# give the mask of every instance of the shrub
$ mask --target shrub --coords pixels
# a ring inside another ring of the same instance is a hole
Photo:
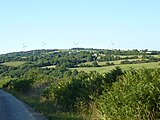
[[[105,73],[107,74],[103,75],[95,71],[93,71],[89,73],[81,73],[76,77],[75,77],[70,80],[63,82],[58,81],[58,83],[55,82],[53,83],[44,91],[43,96],[47,98],[49,100],[53,101],[53,103],[57,105],[64,110],[71,111],[79,111],[83,110],[81,108],[88,110],[88,109],[90,106],[90,104],[94,102],[97,97],[98,97],[112,85],[112,83],[116,81],[119,76],[123,74],[120,68],[118,66],[116,69],[111,71],[110,73]]]
[[[160,69],[154,69],[156,70],[149,69],[133,70],[133,69],[127,72],[126,73],[126,74],[121,77],[120,81],[115,82],[111,88],[111,90],[103,93],[103,95],[97,100],[98,106],[98,108],[101,112],[101,117],[102,115],[104,119],[113,119],[126,120],[130,119],[135,120],[140,119],[138,120],[145,119],[159,119],[160,117]]]
[[[13,86],[15,90],[22,92],[26,92],[29,91],[33,82],[32,80],[19,80],[21,81],[16,81],[18,82],[14,83],[14,86]]]

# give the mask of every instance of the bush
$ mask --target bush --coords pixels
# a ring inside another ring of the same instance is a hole
[[[92,66],[95,67],[99,67],[98,63],[99,62],[95,61],[93,63],[92,61]]]
[[[21,80],[19,81],[13,84],[15,85],[13,86],[15,90],[22,92],[26,92],[29,91],[33,82],[32,80]]]
[[[107,63],[103,66],[109,66],[116,65],[112,62],[105,62]]]
[[[81,111],[81,108],[88,110],[90,106],[90,103],[93,103],[96,98],[98,97],[112,85],[112,83],[116,81],[119,76],[123,74],[120,68],[118,66],[117,68],[113,70],[109,73],[107,73],[103,75],[94,71],[93,71],[89,73],[81,73],[76,77],[75,77],[70,80],[63,82],[58,81],[58,83],[53,83],[44,91],[43,96],[47,99],[51,101],[53,101],[53,103],[57,105],[64,110],[71,111]]]
[[[126,73],[126,74],[121,77],[120,81],[115,82],[111,88],[111,90],[103,93],[103,94],[97,101],[98,105],[98,109],[102,112],[100,116],[104,119],[113,119],[126,120],[130,119],[134,120],[149,119],[159,119],[160,117],[160,69],[154,69],[156,70],[149,69],[133,70],[133,69],[127,72]]]

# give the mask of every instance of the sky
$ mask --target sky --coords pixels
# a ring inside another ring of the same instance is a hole
[[[75,47],[93,48],[112,49],[139,49],[160,50],[160,0],[0,0],[0,54],[4,53],[22,51],[40,49],[69,49]]]

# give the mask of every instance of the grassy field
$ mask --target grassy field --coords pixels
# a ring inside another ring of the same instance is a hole
[[[153,56],[156,58],[160,58],[160,55],[150,55]]]
[[[21,61],[13,61],[11,62],[6,62],[1,64],[4,65],[16,67],[21,65],[27,62]]]
[[[47,66],[41,68],[56,68],[56,65],[51,65],[53,66]]]
[[[112,62],[116,65],[118,65],[122,62],[120,61],[125,61],[123,60],[118,60],[114,61],[110,61],[108,62]],[[107,60],[106,62],[98,62],[98,65],[106,65]],[[128,59],[128,61],[132,61],[141,60],[143,59]],[[92,65],[93,62],[86,62],[83,64],[87,64]]]
[[[160,68],[160,62],[151,62],[153,63],[148,63],[134,64],[130,64],[116,65],[112,66],[100,67],[86,67],[76,68],[78,71],[86,71],[84,72],[96,71],[102,73],[107,72],[113,69],[117,66],[119,66],[119,67],[123,69],[121,70],[127,70],[132,67],[132,68],[139,69],[144,67],[147,68]],[[71,70],[74,70],[75,68],[71,68]]]
[[[135,55],[120,55],[121,58],[132,57],[137,56]],[[160,58],[160,55],[145,55],[148,56],[152,56],[156,58]],[[142,58],[143,55],[138,55],[138,58]]]

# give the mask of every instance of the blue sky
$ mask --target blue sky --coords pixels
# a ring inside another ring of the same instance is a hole
[[[0,53],[12,52],[17,51],[37,49],[48,49],[63,48],[67,49],[75,47],[104,48],[109,49],[113,48],[116,49],[139,49],[160,50],[160,6],[160,0],[0,0]],[[77,46],[73,43],[79,43]]]

